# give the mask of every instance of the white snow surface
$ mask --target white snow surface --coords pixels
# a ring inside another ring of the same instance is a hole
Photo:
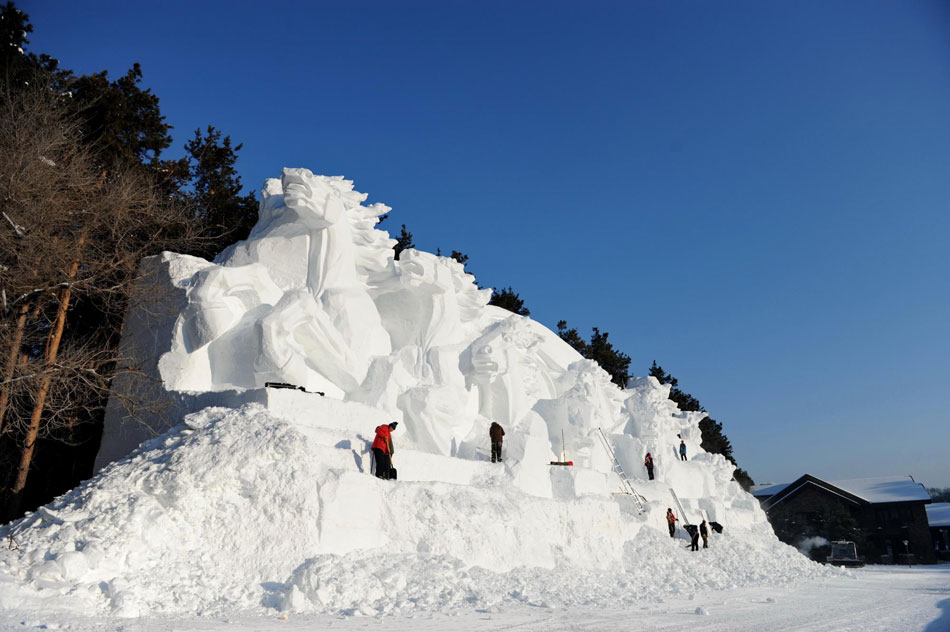
[[[813,563],[776,539],[758,502],[732,481],[733,464],[701,449],[700,413],[680,412],[654,377],[634,378],[622,389],[543,325],[494,306],[455,260],[409,249],[395,262],[388,234],[374,228],[385,205],[365,206],[349,180],[314,175],[305,169],[289,169],[264,184],[259,222],[247,240],[229,247],[214,262],[168,253],[144,262],[161,303],[128,314],[122,348],[153,380],[119,382],[116,387],[156,391],[170,406],[148,422],[166,433],[139,446],[148,430],[110,401],[96,478],[0,531],[20,546],[0,556],[0,610],[58,609],[120,617],[268,612],[380,615],[498,608],[511,603],[548,607],[621,607],[701,590],[784,585],[839,572]],[[371,475],[369,446],[376,426],[394,419],[398,481],[382,481]],[[684,532],[668,537],[664,515],[672,507],[682,525],[708,519],[726,527],[702,552],[689,553]],[[506,428],[504,464],[488,461],[488,426],[495,420]],[[623,495],[611,452],[637,493]],[[263,388],[267,380],[301,385],[309,392]],[[657,479],[648,482],[642,460],[651,452]],[[575,466],[550,466],[562,452]],[[687,446],[688,461],[678,456],[681,439]]]
[[[0,531],[0,538],[13,535],[20,548],[0,557],[0,609],[65,609],[80,613],[129,616],[183,614],[219,615],[246,610],[370,615],[496,608],[510,602],[556,607],[629,606],[698,590],[788,584],[837,572],[808,561],[795,550],[778,542],[766,524],[734,527],[712,537],[711,548],[690,554],[685,536],[673,539],[611,497],[538,498],[515,487],[508,469],[478,462],[472,484],[382,481],[366,474],[366,448],[346,432],[289,423],[255,404],[239,409],[206,409],[51,504]]]
[[[927,501],[932,499],[923,484],[915,482],[911,476],[892,476],[888,477],[874,477],[833,481],[832,484],[872,503],[915,501],[923,500]]]
[[[569,630],[573,632],[628,632],[632,630],[711,632],[761,632],[765,630],[794,630],[798,632],[945,632],[950,629],[950,564],[911,567],[873,566],[847,571],[844,578],[822,578],[783,587],[763,586],[711,591],[703,590],[669,596],[660,601],[621,606],[562,608],[516,602],[492,609],[471,608],[434,612],[405,612],[386,617],[346,616],[327,614],[272,612],[260,614],[238,613],[216,616],[160,616],[119,620],[61,611],[23,609],[0,611],[0,630],[70,630],[76,632],[100,632],[119,630],[126,632],[200,632],[223,630],[238,632],[266,630],[300,631],[321,630],[365,631],[387,629],[411,632],[480,632]]]

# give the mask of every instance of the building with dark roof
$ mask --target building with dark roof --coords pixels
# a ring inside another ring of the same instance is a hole
[[[820,541],[848,540],[857,542],[859,554],[872,563],[936,562],[936,557],[925,507],[932,500],[925,487],[908,476],[884,477],[828,481],[806,474],[789,484],[754,486],[751,491],[759,500],[779,538],[786,542],[797,546],[813,537]],[[820,546],[812,555],[822,562],[827,552]]]

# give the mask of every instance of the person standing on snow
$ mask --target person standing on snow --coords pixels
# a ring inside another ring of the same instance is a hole
[[[648,473],[649,480],[654,480],[654,466],[652,454],[648,452],[645,458],[644,463]]]
[[[679,449],[680,456],[682,461],[687,461],[687,457],[686,454],[687,450],[685,442],[686,441],[681,439],[681,443]]]
[[[489,431],[491,446],[491,463],[502,463],[502,451],[503,439],[505,432],[502,426],[496,422],[492,422]]]
[[[670,538],[675,537],[675,522],[678,520],[670,507],[667,512],[666,517],[668,523]]]
[[[708,548],[708,532],[707,523],[705,518],[700,525],[699,532],[703,540],[703,547],[704,549]]]
[[[692,525],[692,529],[690,532],[691,542],[690,551],[698,551],[699,549],[698,543],[700,535],[699,531],[694,524]]]
[[[385,424],[379,426],[375,429],[376,435],[373,443],[371,447],[373,453],[376,466],[375,474],[377,478],[388,480],[392,478],[392,464],[391,457],[394,452],[391,433],[397,427],[398,423],[394,421],[387,425]]]

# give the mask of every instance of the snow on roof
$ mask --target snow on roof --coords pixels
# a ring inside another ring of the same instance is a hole
[[[923,485],[914,481],[910,476],[892,476],[888,477],[880,477],[827,481],[833,485],[854,495],[873,503],[918,501],[930,501],[931,497]]]
[[[950,503],[935,503],[925,506],[930,527],[941,527],[950,526]]]
[[[751,487],[751,492],[754,497],[766,497],[771,496],[785,489],[791,483],[773,484],[755,485]]]
[[[930,496],[923,485],[914,481],[911,476],[889,476],[831,481],[826,482],[847,492],[873,503],[920,501],[930,500]],[[791,483],[752,486],[752,494],[757,497],[767,497],[775,495],[787,488]]]

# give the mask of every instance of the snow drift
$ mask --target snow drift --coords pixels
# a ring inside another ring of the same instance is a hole
[[[2,532],[14,534],[21,550],[7,553],[0,568],[0,608],[53,608],[128,616],[189,613],[212,614],[264,609],[369,615],[420,610],[498,607],[511,600],[535,605],[612,607],[710,588],[786,583],[820,574],[820,568],[775,540],[766,525],[730,528],[699,555],[687,552],[684,539],[670,539],[655,522],[638,515],[629,499],[587,494],[546,499],[528,495],[514,485],[510,472],[485,461],[473,463],[471,484],[422,481],[392,483],[366,475],[366,442],[348,432],[278,419],[257,403],[239,409],[211,408],[187,417],[184,424],[144,445],[128,458],[105,469],[98,477]],[[660,517],[666,509],[655,501],[652,513]]]
[[[167,433],[138,447],[147,430],[110,403],[97,478],[1,531],[21,545],[0,564],[0,607],[70,606],[132,617],[149,613],[207,613],[259,608],[371,614],[432,608],[492,607],[506,600],[567,605],[621,604],[674,592],[788,581],[825,572],[776,539],[756,501],[731,480],[732,464],[700,449],[699,413],[681,413],[655,378],[635,378],[623,390],[541,324],[487,305],[489,295],[453,260],[409,249],[395,262],[387,234],[374,228],[385,205],[366,206],[349,181],[286,168],[281,179],[265,182],[259,222],[249,237],[210,261],[166,253],[145,263],[152,280],[168,288],[167,310],[138,310],[128,318],[122,347],[161,383],[169,408],[147,421]],[[375,425],[394,419],[402,422],[394,436],[400,481],[381,481],[370,475],[369,445]],[[685,552],[685,540],[668,538],[663,515],[674,506],[682,523],[715,520],[727,529],[699,554]],[[493,420],[507,429],[504,465],[488,463],[486,430]],[[628,474],[637,494],[621,494],[615,464]],[[654,455],[656,481],[646,481],[642,462],[647,451]],[[293,383],[309,391],[263,389],[267,381]],[[547,465],[565,449],[577,467]],[[679,440],[686,442],[689,461],[678,459]],[[155,387],[129,381],[123,388],[145,390]]]

